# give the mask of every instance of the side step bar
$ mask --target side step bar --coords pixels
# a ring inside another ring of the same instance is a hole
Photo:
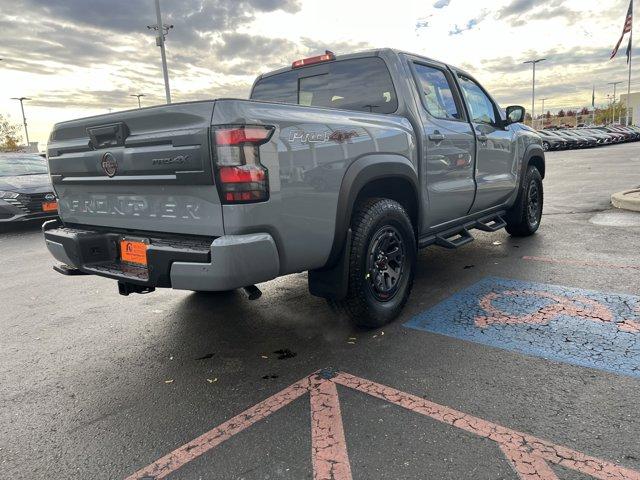
[[[487,232],[495,232],[507,226],[506,221],[499,215],[489,219],[483,219],[476,221],[476,225],[475,228]]]
[[[455,249],[472,242],[474,238],[469,231],[465,228],[461,229],[463,230],[456,231],[451,234],[436,235],[435,244],[442,247],[450,249]]]
[[[456,249],[471,242],[475,239],[469,230],[476,229],[486,232],[495,232],[505,227],[507,222],[503,219],[504,211],[474,220],[443,231],[439,233],[427,236],[419,239],[419,247],[423,248],[434,244],[449,249]]]

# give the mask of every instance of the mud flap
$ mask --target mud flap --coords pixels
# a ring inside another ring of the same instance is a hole
[[[333,300],[340,300],[346,297],[348,290],[349,276],[349,262],[352,240],[352,230],[348,228],[344,249],[337,262],[333,267],[316,270],[312,270],[308,272],[308,279],[309,291],[312,295]]]

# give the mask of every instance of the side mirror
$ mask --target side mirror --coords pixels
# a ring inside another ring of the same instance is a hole
[[[520,106],[510,106],[506,108],[506,125],[510,125],[510,124],[523,122],[525,118],[525,111],[524,107]]]

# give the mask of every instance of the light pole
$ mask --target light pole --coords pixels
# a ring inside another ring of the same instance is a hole
[[[622,83],[624,82],[619,81],[617,82],[610,82],[607,84],[612,85],[613,85],[613,99],[612,118],[612,123],[615,123],[615,113],[616,105],[615,107],[616,97],[616,88],[618,84]]]
[[[138,101],[138,108],[141,108],[141,102],[140,98],[146,96],[143,94],[131,94],[128,96],[135,97],[136,97]]]
[[[148,25],[147,28],[157,32],[156,41],[156,45],[160,47],[164,80],[165,86],[166,100],[167,104],[171,104],[171,98],[167,65],[165,47],[165,38],[169,30],[173,28],[173,25],[163,24],[160,8],[160,0],[155,0],[155,5],[157,22],[156,25]]]
[[[26,117],[24,111],[23,101],[27,100],[31,100],[30,98],[26,97],[12,97],[13,100],[16,100],[20,102],[22,114],[26,140],[27,148],[30,144],[29,140],[27,124]]]
[[[544,104],[547,99],[548,101],[548,98],[543,98],[542,100],[541,98],[542,106],[543,123],[543,127],[544,125],[544,114],[545,116],[544,108]]]
[[[535,121],[535,82],[536,64],[546,60],[546,58],[542,58],[540,59],[536,59],[523,62],[523,64],[532,64],[533,69],[532,92],[532,110],[531,114],[532,120],[532,127]]]

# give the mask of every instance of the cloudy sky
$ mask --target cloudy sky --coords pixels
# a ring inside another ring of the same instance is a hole
[[[173,101],[233,96],[246,97],[255,75],[327,49],[340,53],[379,47],[396,47],[455,64],[472,72],[494,95],[503,106],[518,103],[530,108],[531,70],[521,63],[528,58],[547,57],[548,61],[538,66],[537,98],[548,97],[544,109],[575,108],[590,104],[592,84],[596,86],[596,103],[604,104],[612,91],[607,82],[627,80],[624,45],[615,61],[608,61],[610,52],[621,32],[629,0],[184,0],[161,0],[165,21],[174,25],[166,41]],[[0,113],[21,122],[19,104],[9,97],[27,96],[33,99],[26,104],[31,140],[45,142],[52,124],[65,119],[138,106],[131,94],[144,92],[143,105],[164,102],[159,49],[146,25],[155,24],[154,0],[0,0]],[[640,89],[640,58],[638,54],[632,84],[632,89]]]

